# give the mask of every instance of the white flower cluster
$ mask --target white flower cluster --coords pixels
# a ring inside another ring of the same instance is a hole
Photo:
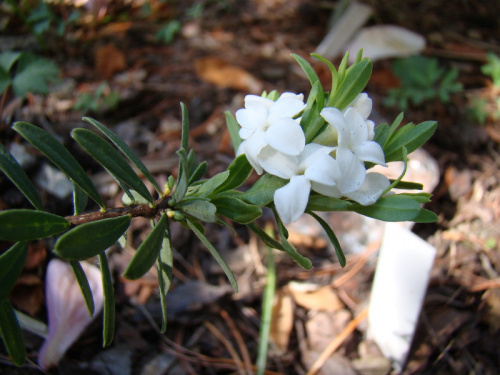
[[[374,123],[368,119],[372,109],[372,102],[366,93],[360,94],[344,111],[331,107],[322,108],[321,115],[328,124],[327,128],[310,143],[306,145],[306,139],[303,130],[296,118],[305,107],[302,94],[284,93],[276,101],[253,95],[246,95],[245,100],[245,107],[236,111],[236,118],[241,127],[239,134],[243,140],[236,154],[245,154],[249,162],[259,175],[265,172],[290,181],[289,183],[275,191],[274,202],[282,221],[287,224],[296,220],[305,212],[311,189],[326,196],[337,198],[345,197],[364,205],[374,204],[390,183],[386,177],[378,173],[367,173],[364,162],[370,162],[386,166],[382,147],[374,141]]]

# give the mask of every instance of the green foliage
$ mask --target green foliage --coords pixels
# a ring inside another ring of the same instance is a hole
[[[49,91],[49,84],[58,80],[60,75],[60,71],[57,65],[52,61],[29,52],[23,52],[5,51],[0,54],[0,94],[4,92],[11,85],[16,96],[24,98],[28,92],[33,93],[47,94]]]
[[[488,60],[487,64],[483,65],[481,68],[481,72],[486,75],[491,77],[493,81],[494,86],[499,87],[500,87],[500,57],[493,53],[488,53],[487,58]]]
[[[95,92],[91,93],[82,93],[78,94],[75,104],[73,105],[73,109],[81,111],[84,115],[90,112],[97,113],[101,113],[105,111],[114,109],[118,106],[120,99],[119,93],[110,89],[109,85],[105,81],[98,86]]]
[[[141,216],[150,220],[152,228],[146,239],[140,244],[122,276],[133,280],[139,278],[156,265],[158,275],[162,313],[162,332],[166,331],[167,311],[165,296],[171,284],[173,261],[170,222],[177,221],[193,232],[221,267],[235,292],[239,289],[235,277],[223,258],[205,235],[205,223],[228,225],[227,220],[246,226],[268,246],[286,252],[297,264],[306,269],[312,268],[312,262],[298,252],[288,240],[288,232],[276,211],[273,201],[276,190],[286,185],[288,181],[266,173],[246,191],[239,191],[254,170],[245,155],[237,156],[226,170],[206,178],[207,163],[199,160],[189,146],[189,120],[186,106],[181,103],[182,125],[180,146],[176,153],[178,157],[177,177],[170,176],[163,190],[137,155],[112,131],[98,121],[87,117],[83,120],[94,126],[103,136],[87,129],[77,128],[71,132],[72,138],[112,176],[127,196],[123,200],[126,206],[107,209],[95,186],[82,167],[62,144],[45,130],[26,122],[17,122],[12,126],[15,131],[73,181],[73,203],[75,216],[66,218],[44,211],[41,198],[33,185],[6,147],[0,146],[0,170],[15,184],[36,210],[13,209],[0,212],[0,239],[19,241],[0,257],[0,269],[8,269],[0,277],[0,332],[13,361],[20,366],[24,361],[25,355],[20,328],[7,296],[20,271],[26,252],[26,241],[55,236],[54,254],[70,263],[77,279],[90,315],[95,314],[92,292],[79,261],[97,256],[100,264],[104,294],[103,329],[103,346],[109,345],[113,341],[115,314],[114,291],[106,251],[123,237],[134,217]],[[327,64],[332,74],[332,92],[325,92],[315,71],[304,58],[293,55],[311,82],[311,90],[304,110],[300,115],[300,123],[309,142],[320,134],[326,125],[319,112],[326,106],[332,105],[344,110],[362,91],[371,75],[372,63],[359,54],[354,64],[348,67],[346,54],[337,70],[331,63],[319,56],[313,56]],[[340,264],[344,267],[346,260],[334,231],[315,211],[352,211],[384,221],[400,221],[431,222],[437,219],[435,214],[422,208],[422,204],[429,201],[430,195],[421,193],[384,196],[373,205],[363,206],[347,199],[331,198],[312,192],[306,210],[323,228],[335,248]],[[406,164],[407,153],[417,149],[430,138],[436,128],[436,122],[426,122],[416,125],[411,123],[401,126],[402,114],[391,125],[383,124],[376,128],[375,139],[383,148],[387,161],[401,160]],[[258,219],[262,216],[264,208],[270,208],[274,214],[277,230],[277,240],[259,226]],[[8,74],[16,63],[20,65],[21,53],[0,54],[0,64]],[[226,113],[228,128],[236,150],[240,143],[239,126],[232,114]],[[421,185],[402,181],[406,168],[399,178],[392,183],[391,187],[421,188]],[[84,213],[89,197],[100,206],[100,211]],[[280,95],[274,90],[265,96],[274,101]],[[147,179],[156,191],[151,193],[143,182],[143,178]]]
[[[173,20],[168,22],[157,32],[155,36],[157,40],[166,44],[171,44],[173,41],[176,35],[181,31],[182,25],[179,20]]]
[[[461,91],[463,87],[461,83],[457,82],[458,71],[455,68],[447,69],[438,65],[437,59],[420,56],[412,56],[402,59],[395,60],[392,66],[394,74],[400,79],[400,84],[399,88],[389,90],[388,96],[384,101],[385,106],[396,106],[403,110],[407,109],[410,104],[415,105],[419,105],[429,100],[436,99],[444,103],[449,103],[451,94]]]

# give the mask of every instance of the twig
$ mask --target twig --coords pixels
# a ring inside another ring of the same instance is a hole
[[[226,348],[230,354],[236,364],[238,368],[238,372],[242,375],[247,374],[243,366],[243,363],[237,352],[231,342],[226,338],[224,334],[219,331],[212,323],[205,320],[204,325]]]
[[[367,317],[368,313],[368,308],[365,308],[361,313],[350,322],[338,336],[334,338],[317,359],[314,363],[309,370],[306,375],[312,375],[316,374],[328,359],[342,344],[357,327],[360,323],[363,320]]]
[[[221,316],[225,321],[231,330],[236,341],[240,349],[241,354],[243,358],[243,361],[245,365],[246,373],[249,375],[253,374],[252,368],[252,364],[249,352],[247,347],[240,332],[237,328],[235,323],[226,310],[221,310],[220,313]]]

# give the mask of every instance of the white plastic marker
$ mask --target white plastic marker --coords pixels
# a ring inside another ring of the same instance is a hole
[[[396,223],[386,223],[385,230],[380,251],[373,283],[369,308],[368,323],[368,337],[376,342],[384,355],[391,360],[396,371],[401,371],[406,361],[421,310],[436,252],[435,248],[409,230]]]

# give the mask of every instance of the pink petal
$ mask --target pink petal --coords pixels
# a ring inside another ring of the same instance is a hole
[[[48,266],[46,280],[46,301],[48,312],[48,335],[39,352],[38,363],[42,368],[46,369],[56,366],[67,350],[73,344],[101,310],[103,305],[103,294],[100,269],[85,262],[81,263],[89,282],[90,287],[93,293],[94,305],[94,317],[90,317],[83,297],[77,281],[70,265],[58,259],[52,259]]]

